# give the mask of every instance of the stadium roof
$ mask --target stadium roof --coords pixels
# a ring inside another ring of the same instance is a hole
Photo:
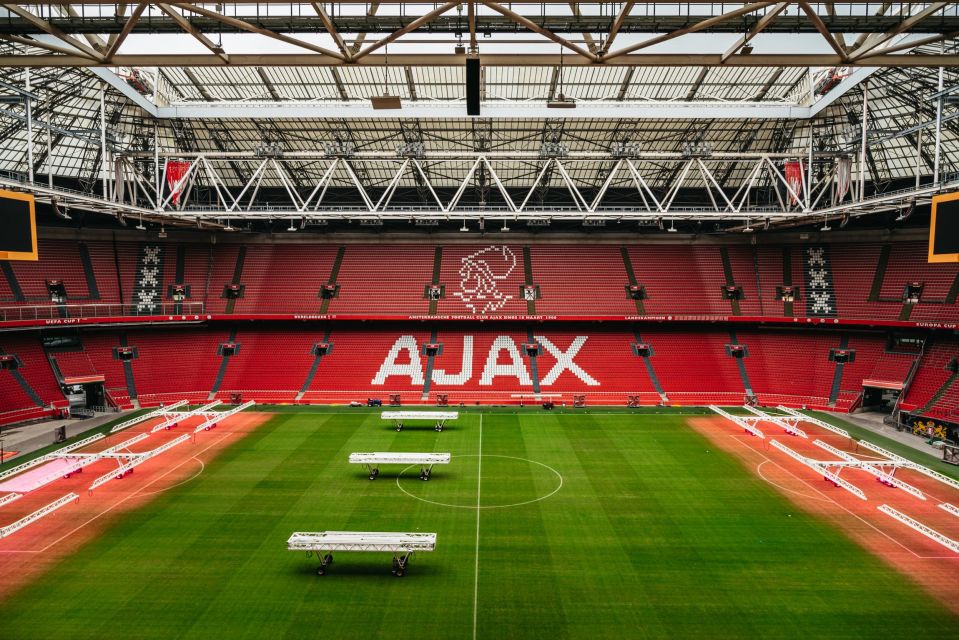
[[[731,194],[754,179],[754,165],[763,153],[780,162],[809,159],[811,132],[815,166],[845,155],[857,164],[861,153],[863,109],[867,109],[865,177],[874,196],[915,179],[928,184],[936,167],[937,109],[943,109],[938,164],[940,179],[955,175],[959,127],[950,97],[957,84],[959,9],[955,3],[608,3],[604,4],[455,2],[444,4],[357,3],[98,3],[8,5],[0,22],[0,127],[0,171],[26,177],[28,101],[31,106],[33,172],[96,197],[103,174],[102,141],[113,158],[124,158],[145,183],[155,184],[154,135],[159,156],[191,160],[204,153],[209,164],[196,183],[239,190],[253,181],[265,146],[281,154],[283,169],[260,171],[257,187],[269,199],[288,189],[309,192],[330,169],[329,190],[364,187],[374,199],[389,188],[451,192],[460,187],[479,155],[490,160],[478,173],[491,172],[507,191],[552,188],[595,194],[608,180],[610,189],[631,189],[637,178],[625,169],[609,179],[618,158],[611,149],[629,147],[638,174],[658,197],[693,189],[686,201]],[[467,118],[464,61],[470,51],[478,52],[481,63],[481,118]],[[347,146],[356,181],[340,168],[332,171],[329,145]],[[386,94],[400,97],[402,110],[373,110],[369,98]],[[691,143],[708,151],[692,170],[684,173]],[[397,174],[412,145],[422,169]],[[576,102],[574,109],[550,109],[561,95]],[[551,157],[562,158],[562,171],[543,168]],[[106,135],[101,139],[101,88]]]

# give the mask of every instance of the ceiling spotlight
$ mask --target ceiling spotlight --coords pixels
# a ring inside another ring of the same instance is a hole
[[[908,207],[901,210],[897,218],[895,219],[897,222],[906,220],[911,216],[914,211],[915,207],[915,201],[912,201]]]
[[[371,105],[374,110],[394,110],[401,109],[402,105],[400,97],[387,94],[380,96],[371,96]]]
[[[469,230],[468,226],[467,228],[466,220],[464,218],[462,227],[459,230],[462,232],[468,232]]]
[[[670,226],[667,230],[668,232],[672,232],[674,233],[678,231],[675,227],[674,224],[674,220],[670,220]]]
[[[741,230],[745,233],[751,233],[755,230],[751,227],[749,219],[746,220],[746,226]]]
[[[563,93],[559,93],[556,98],[547,102],[547,108],[576,108],[576,102],[574,98],[565,96]]]
[[[383,95],[377,96],[371,96],[371,105],[374,110],[394,110],[403,108],[399,96],[393,96],[389,94],[389,77],[388,54],[388,47],[384,51],[384,91]]]
[[[286,231],[293,232],[297,231],[297,227],[294,224],[294,222],[291,218],[290,222],[290,226]]]
[[[146,228],[143,224],[142,218],[142,214],[140,214],[139,218],[139,222],[135,228],[142,231],[147,229]]]
[[[820,231],[826,232],[831,230],[831,228],[828,223],[828,216],[824,218],[824,223],[822,227],[821,226]]]
[[[510,229],[507,225],[507,223],[505,219],[504,219],[503,223],[503,227],[501,228],[501,232],[506,232],[510,231]]]
[[[231,226],[229,220],[227,220],[226,225],[227,226],[223,227],[223,231],[231,232],[236,230]]]

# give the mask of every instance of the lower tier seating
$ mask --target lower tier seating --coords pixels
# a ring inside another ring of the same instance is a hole
[[[185,399],[197,402],[213,397],[227,401],[234,393],[262,403],[343,403],[377,397],[388,403],[394,395],[404,404],[518,404],[552,400],[562,406],[583,397],[588,404],[739,405],[753,398],[760,404],[846,410],[858,404],[866,382],[878,378],[903,381],[916,357],[885,352],[889,337],[881,331],[840,332],[821,329],[775,329],[760,327],[732,331],[711,325],[694,328],[583,324],[436,324],[383,324],[359,327],[354,324],[314,323],[296,325],[259,323],[255,324],[125,330],[80,329],[81,350],[55,356],[65,375],[102,374],[106,390],[118,405],[128,408],[136,398],[143,407]],[[0,371],[0,414],[51,409],[65,402],[35,331],[0,337],[3,353],[15,354],[23,366],[18,371],[41,400],[38,404],[9,371]],[[958,386],[940,393],[953,372],[948,368],[959,350],[959,340],[941,339],[925,351],[902,405],[910,409],[930,404],[939,418],[956,418]],[[114,351],[123,344],[135,350],[128,374]],[[830,354],[842,347],[856,356],[839,368]]]

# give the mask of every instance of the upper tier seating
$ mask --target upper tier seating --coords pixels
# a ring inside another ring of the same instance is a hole
[[[432,281],[437,246],[426,244],[355,244],[251,243],[186,244],[156,240],[164,249],[161,295],[166,314],[174,312],[168,286],[176,283],[177,248],[183,246],[183,284],[191,286],[189,302],[204,304],[205,312],[217,314],[307,314],[425,316],[434,306],[436,315],[500,316],[505,315],[636,316],[637,304],[626,292],[630,282],[620,245],[566,244],[449,244],[442,246],[438,283],[442,297],[432,306],[425,290]],[[771,246],[648,243],[624,247],[630,266],[646,297],[638,307],[647,315],[726,317],[730,315],[784,317],[785,305],[776,298],[776,288],[783,285],[784,248],[790,251],[791,280],[799,295],[791,317],[805,317],[807,306],[803,245]],[[885,268],[877,279],[883,245],[878,243],[828,245],[836,307],[839,318],[894,321],[905,315],[914,321],[959,321],[959,304],[954,300],[959,264],[927,264],[923,243],[892,243]],[[42,240],[39,262],[14,262],[11,269],[26,299],[16,301],[9,281],[0,277],[0,318],[20,318],[17,307],[45,306],[45,317],[58,317],[46,289],[46,280],[62,280],[68,294],[67,304],[115,305],[70,310],[71,315],[116,315],[119,301],[130,307],[142,241],[85,241],[100,298],[92,301],[77,240]],[[920,301],[904,312],[902,295],[907,282],[924,285]],[[320,292],[335,273],[336,296],[324,301]],[[224,288],[232,283],[243,288],[235,301],[225,296]],[[724,299],[723,290],[728,284],[738,288],[739,301]],[[876,281],[878,300],[868,300]]]

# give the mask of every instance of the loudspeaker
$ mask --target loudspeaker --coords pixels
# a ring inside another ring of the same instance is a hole
[[[479,58],[466,58],[466,85],[467,115],[472,116],[480,116],[480,62]]]

